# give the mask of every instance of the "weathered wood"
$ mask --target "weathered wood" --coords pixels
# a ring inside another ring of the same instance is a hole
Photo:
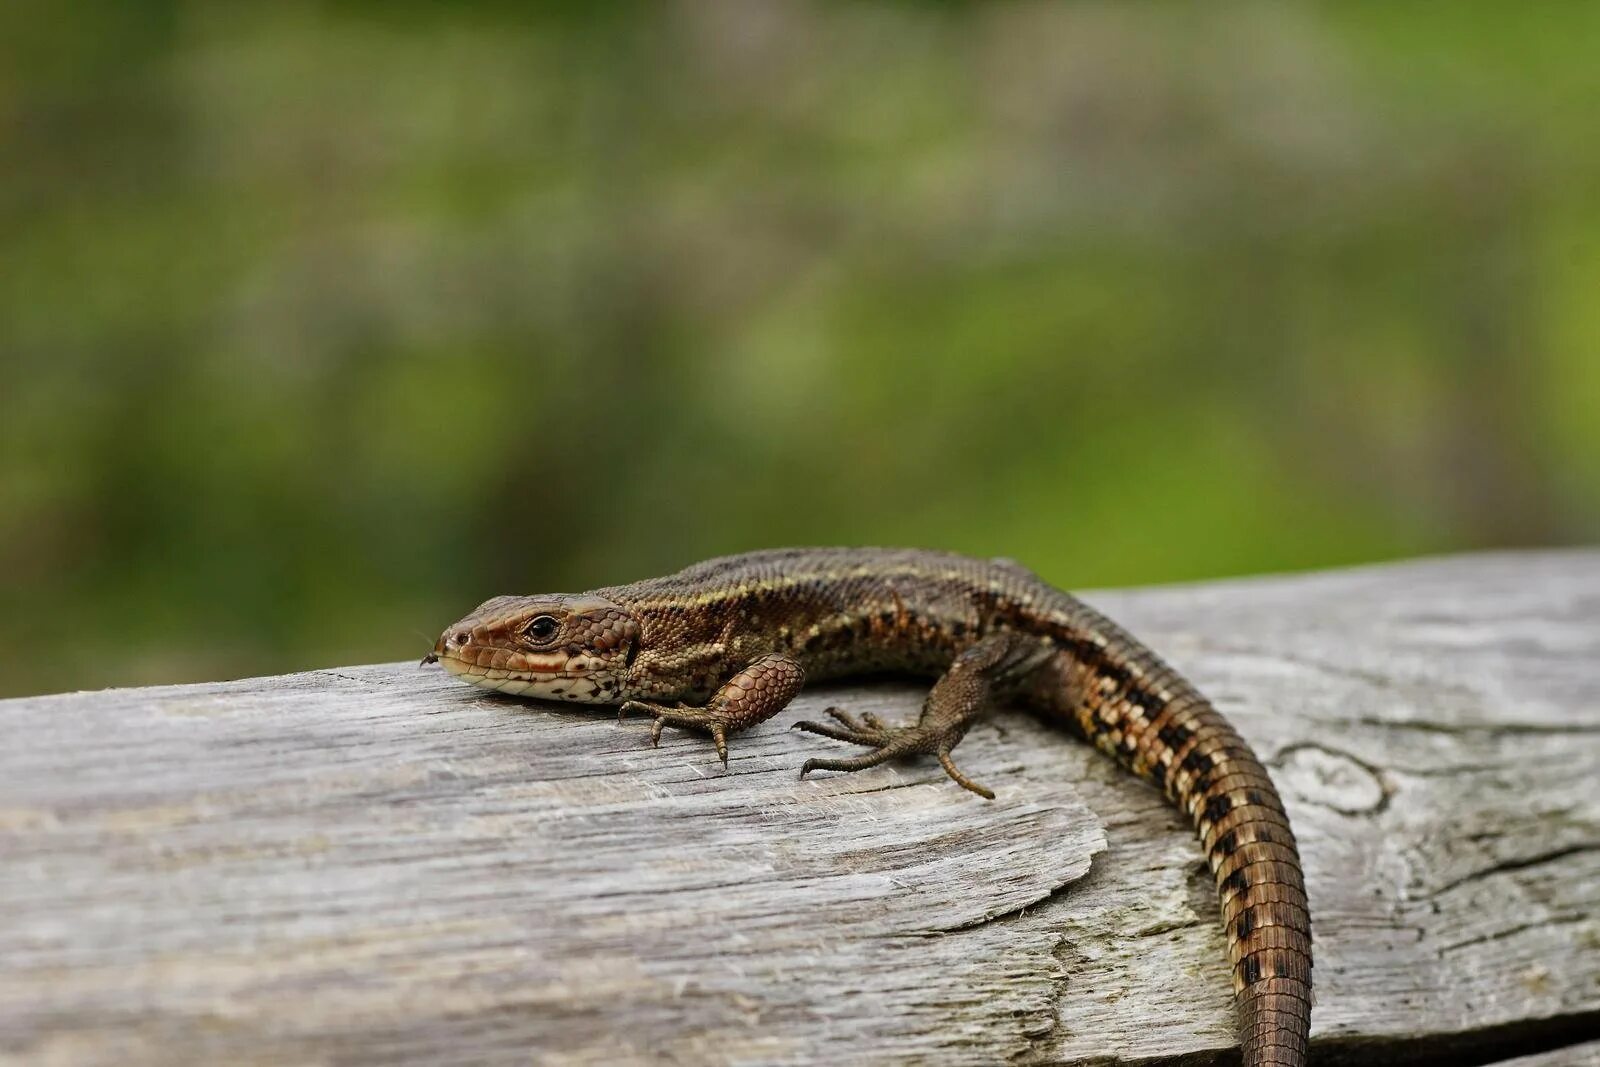
[[[902,684],[809,692],[782,717],[735,741],[731,773],[723,774],[703,739],[672,733],[653,751],[644,724],[487,695],[407,664],[216,684],[0,701],[0,1054],[25,1063],[317,1062],[760,1063],[1158,1062],[1186,1054],[1203,1063],[1232,1042],[1228,979],[1212,890],[1189,832],[1154,792],[1085,747],[1019,714],[973,731],[957,758],[1001,797],[987,804],[952,786],[932,763],[798,782],[797,766],[827,743],[783,728],[835,701],[889,716],[914,715],[919,692]],[[1177,662],[1236,723],[1272,766],[1302,841],[1317,935],[1315,1042],[1323,1062],[1489,1062],[1548,1049],[1528,1064],[1591,1063],[1600,1010],[1600,552],[1465,557],[1327,574],[1102,594],[1089,597]]]

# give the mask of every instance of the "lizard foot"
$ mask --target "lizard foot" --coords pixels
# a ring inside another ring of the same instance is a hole
[[[652,716],[651,741],[653,746],[658,746],[665,725],[706,733],[711,736],[718,756],[726,769],[728,762],[727,736],[730,729],[737,729],[740,724],[734,716],[721,709],[686,707],[672,707],[640,701],[626,701],[619,709],[619,719],[634,713],[644,713]]]
[[[964,728],[937,728],[920,722],[910,726],[888,726],[870,712],[863,712],[859,718],[837,707],[829,707],[825,712],[839,724],[804,721],[794,724],[794,728],[844,742],[866,746],[876,750],[860,756],[844,759],[807,759],[800,770],[802,779],[813,770],[854,771],[874,766],[905,755],[924,753],[935,754],[944,770],[957,784],[987,799],[995,799],[992,791],[967,777],[955,767],[950,752],[964,734]]]
[[[727,736],[765,721],[787,704],[803,686],[804,672],[799,663],[785,655],[773,652],[747,665],[723,683],[705,707],[669,706],[631,699],[620,706],[619,718],[637,711],[653,715],[652,744],[657,746],[663,729],[667,725],[709,733],[725,769],[728,764]]]

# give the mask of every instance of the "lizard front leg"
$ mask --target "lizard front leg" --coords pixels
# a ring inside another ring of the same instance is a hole
[[[929,692],[916,724],[890,727],[868,712],[858,718],[835,706],[825,710],[839,725],[801,721],[793,727],[830,738],[873,748],[873,752],[847,759],[808,759],[802,766],[801,777],[814,770],[852,771],[874,766],[908,754],[934,754],[949,777],[963,787],[987,799],[995,799],[992,791],[965,776],[954,764],[950,754],[973,723],[992,706],[998,689],[1037,667],[1052,651],[1038,643],[1006,633],[984,639],[961,653]]]
[[[669,725],[709,733],[724,767],[728,764],[727,737],[770,718],[790,702],[803,686],[804,672],[799,663],[786,655],[773,653],[754,661],[725,682],[704,707],[675,707],[635,700],[626,701],[619,709],[619,717],[638,712],[653,715],[652,744],[657,745],[664,727]]]

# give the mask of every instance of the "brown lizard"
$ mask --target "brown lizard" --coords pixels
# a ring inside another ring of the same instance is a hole
[[[937,677],[915,724],[891,726],[874,716],[828,707],[830,722],[797,722],[799,729],[871,749],[852,758],[807,759],[801,770],[853,771],[916,753],[933,754],[956,783],[988,799],[994,794],[956,769],[951,753],[973,722],[997,702],[1020,702],[1075,731],[1137,775],[1157,785],[1193,821],[1215,877],[1233,973],[1244,1064],[1304,1065],[1307,1053],[1312,967],[1309,915],[1297,847],[1280,798],[1256,754],[1208,701],[1153,652],[1096,611],[1012,562],[905,549],[785,549],[715,559],[664,577],[577,595],[498,596],[444,631],[428,657],[465,681],[501,692],[619,707],[653,716],[652,741],[669,725],[709,733],[725,766],[729,736],[770,718],[792,700],[805,682],[885,670]]]

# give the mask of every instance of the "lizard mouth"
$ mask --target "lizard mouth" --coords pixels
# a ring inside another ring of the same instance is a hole
[[[508,694],[583,703],[606,703],[615,699],[618,687],[605,672],[584,663],[582,658],[554,657],[549,670],[525,670],[507,667],[487,667],[447,652],[430,654],[423,662],[437,662],[450,674],[472,685]]]

